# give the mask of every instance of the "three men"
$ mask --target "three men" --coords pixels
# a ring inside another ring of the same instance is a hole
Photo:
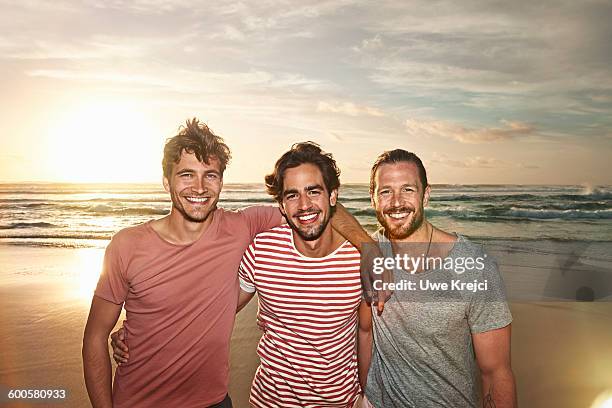
[[[510,364],[510,325],[512,317],[505,299],[503,285],[496,265],[487,258],[481,248],[460,235],[452,235],[437,228],[427,221],[423,210],[429,200],[430,190],[425,169],[420,159],[412,153],[398,149],[381,154],[372,167],[370,185],[371,200],[382,228],[375,236],[387,258],[404,255],[423,260],[445,260],[433,267],[410,269],[395,268],[395,282],[414,289],[395,290],[382,315],[372,314],[369,308],[361,308],[359,338],[360,346],[360,371],[369,369],[367,380],[361,375],[361,383],[371,404],[377,408],[400,407],[478,407],[481,394],[484,407],[516,407],[515,383]],[[468,290],[466,283],[481,283],[482,290]],[[478,390],[479,370],[482,394]],[[374,344],[373,354],[368,352],[372,346],[372,335]],[[472,268],[463,268],[468,263],[473,264]]]
[[[492,290],[485,293],[438,294],[397,291],[382,315],[372,315],[370,308],[360,301],[359,252],[327,224],[336,205],[339,183],[336,162],[312,143],[297,144],[276,163],[274,172],[265,179],[269,193],[275,197],[290,226],[279,227],[278,214],[268,209],[248,209],[239,214],[215,210],[207,216],[206,204],[219,198],[210,166],[215,167],[215,154],[197,154],[195,148],[184,148],[172,173],[180,178],[174,185],[167,176],[164,183],[174,202],[169,219],[182,220],[183,229],[163,229],[164,219],[149,223],[151,231],[173,249],[187,237],[186,244],[199,249],[165,254],[181,264],[184,256],[208,258],[206,254],[213,252],[207,231],[217,227],[214,220],[236,214],[247,215],[246,225],[250,211],[264,211],[264,222],[254,223],[263,229],[231,235],[229,241],[223,241],[224,229],[214,236],[228,247],[237,240],[246,252],[240,264],[240,298],[226,290],[220,297],[210,293],[210,287],[196,289],[186,284],[175,291],[179,303],[196,314],[222,313],[230,331],[222,324],[222,336],[212,336],[221,343],[211,344],[204,340],[218,328],[211,325],[205,334],[193,332],[203,321],[184,329],[192,338],[174,342],[172,332],[193,315],[179,312],[180,307],[155,302],[156,292],[174,300],[164,285],[173,281],[175,267],[161,257],[144,251],[151,237],[134,233],[145,226],[118,233],[109,246],[105,268],[95,295],[109,303],[94,298],[84,344],[85,372],[91,399],[106,402],[110,396],[110,365],[107,379],[90,375],[97,365],[107,370],[106,337],[115,323],[124,298],[128,312],[126,330],[130,343],[130,363],[118,369],[115,385],[116,406],[146,404],[163,394],[165,404],[185,406],[208,406],[217,402],[230,405],[227,395],[227,352],[233,319],[226,308],[212,310],[207,298],[222,304],[244,306],[257,290],[260,301],[260,314],[267,327],[258,347],[261,363],[253,382],[250,401],[253,406],[352,406],[358,395],[355,331],[359,307],[359,380],[372,404],[377,408],[424,406],[472,407],[478,404],[477,368],[481,373],[484,401],[498,407],[516,404],[513,378],[509,360],[510,316],[497,268],[489,261],[483,271],[463,273],[459,278],[487,280]],[[432,226],[423,215],[430,191],[424,166],[416,156],[400,149],[380,155],[371,172],[371,199],[383,229],[376,236],[386,256],[413,252],[405,243],[426,243],[427,255],[451,258],[479,257],[482,251],[463,237],[449,234]],[[396,268],[396,280],[430,280],[444,283],[456,275],[454,271],[430,269],[411,274]],[[190,187],[185,193],[180,182],[183,162],[203,180],[210,174],[211,187]],[[201,390],[204,383],[226,391],[208,400],[178,399],[183,389]],[[197,363],[226,379],[222,384],[200,375],[197,368],[180,378],[172,368]],[[164,368],[140,381],[138,369],[149,368],[156,350],[166,355],[157,361]],[[183,260],[207,277],[210,262]],[[231,251],[232,262],[217,279],[229,279],[231,267],[237,267],[236,252]],[[158,349],[149,338],[152,329],[153,339],[171,336]],[[127,389],[145,390],[141,400],[132,397]],[[146,268],[156,269],[159,261],[164,269],[152,275]],[[250,245],[240,239],[258,234]],[[216,169],[221,175],[225,166],[221,161]],[[221,364],[222,369],[210,369],[210,363]],[[157,336],[155,325],[167,330]],[[130,372],[133,383],[121,378]],[[205,224],[196,229],[192,222]],[[197,344],[197,355],[190,353]],[[222,359],[212,355],[221,351]],[[212,156],[208,163],[201,158]],[[166,245],[158,251],[169,251]]]

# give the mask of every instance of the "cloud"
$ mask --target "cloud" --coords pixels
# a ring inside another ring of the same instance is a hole
[[[377,34],[373,37],[364,39],[359,46],[354,46],[352,49],[357,52],[361,52],[363,51],[370,52],[380,50],[384,48],[384,44],[381,36]]]
[[[433,163],[455,168],[472,169],[510,168],[517,168],[531,170],[540,169],[541,167],[537,165],[529,163],[527,164],[520,162],[510,162],[491,157],[484,157],[480,156],[468,157],[460,160],[446,154],[442,154],[434,152],[431,161]]]
[[[612,108],[612,54],[608,43],[612,35],[612,3],[598,0],[547,2],[489,2],[482,0],[459,3],[449,0],[400,2],[385,0],[375,3],[359,1],[275,2],[196,3],[185,0],[97,0],[44,2],[40,0],[10,1],[0,15],[0,67],[7,86],[0,98],[0,104],[45,90],[51,99],[112,97],[145,100],[168,115],[195,112],[231,129],[236,135],[249,134],[346,142],[342,153],[354,158],[360,151],[375,151],[412,142],[406,135],[421,137],[424,154],[445,145],[464,149],[477,156],[452,163],[469,169],[501,164],[488,161],[495,143],[528,141],[516,145],[517,154],[547,156],[551,146],[579,145],[594,156],[601,146],[610,146]],[[458,144],[484,144],[479,151]],[[8,120],[3,126],[10,129],[19,127]]]
[[[503,127],[477,128],[468,128],[461,125],[444,121],[428,120],[420,120],[408,119],[405,124],[407,133],[414,137],[440,137],[453,139],[462,143],[469,143],[473,144],[495,142],[500,142],[524,138],[535,134],[535,128],[528,124],[516,121],[502,121]]]
[[[378,117],[383,117],[387,115],[380,109],[368,106],[357,105],[351,102],[329,102],[319,101],[317,105],[317,111],[319,112],[340,113],[345,115],[354,116],[359,116],[364,115]]]
[[[333,140],[337,142],[343,142],[346,140],[345,137],[344,137],[339,134],[335,132],[328,132],[328,134],[332,139]]]
[[[454,159],[445,154],[441,154],[434,152],[431,162],[434,163],[457,168],[489,168],[504,167],[508,165],[508,163],[498,159],[482,157],[478,156],[467,158],[460,160]]]

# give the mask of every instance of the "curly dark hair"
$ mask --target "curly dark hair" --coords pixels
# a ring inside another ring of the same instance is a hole
[[[332,154],[323,152],[319,145],[313,142],[308,141],[295,144],[285,153],[281,157],[276,163],[273,172],[265,177],[266,191],[280,203],[282,199],[284,174],[287,169],[296,167],[302,164],[309,163],[316,165],[321,171],[326,189],[328,193],[339,188],[340,184],[340,171],[337,166]]]
[[[196,117],[190,120],[187,120],[185,125],[180,127],[178,134],[171,138],[167,139],[164,149],[164,153],[162,164],[164,177],[169,178],[171,174],[173,166],[180,161],[182,152],[193,153],[199,161],[209,164],[209,157],[216,157],[220,163],[222,175],[231,158],[231,151],[222,138],[214,134],[205,123],[200,123]]]

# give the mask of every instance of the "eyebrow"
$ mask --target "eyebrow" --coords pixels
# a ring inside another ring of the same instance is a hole
[[[191,173],[195,173],[195,171],[194,169],[186,168],[184,169],[178,170],[176,174]]]
[[[178,170],[176,174],[195,173],[196,173],[196,169],[186,168],[184,169]],[[204,173],[206,174],[210,174],[213,173],[218,175],[222,174],[218,171],[216,170],[208,170]]]
[[[316,184],[314,185],[308,186],[306,187],[306,191],[310,191],[320,189],[320,190],[324,190],[323,186],[319,185],[321,184]]]
[[[413,183],[405,183],[400,186],[401,188],[408,187],[412,187],[416,189],[418,189],[418,185]],[[389,185],[383,185],[377,187],[377,190],[389,189],[393,188]]]
[[[306,187],[305,190],[307,191],[311,191],[321,189],[319,190],[324,190],[323,186],[322,186],[319,184],[314,184],[316,185],[311,185]],[[283,196],[285,196],[289,194],[294,194],[299,192],[299,190],[294,188],[292,189],[288,189],[282,192]]]

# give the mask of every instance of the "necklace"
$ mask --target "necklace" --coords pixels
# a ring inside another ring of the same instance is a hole
[[[430,224],[431,228],[431,231],[428,245],[427,250],[425,256],[425,260],[426,258],[427,260],[430,249],[430,245],[431,246],[434,229],[433,225]]]

